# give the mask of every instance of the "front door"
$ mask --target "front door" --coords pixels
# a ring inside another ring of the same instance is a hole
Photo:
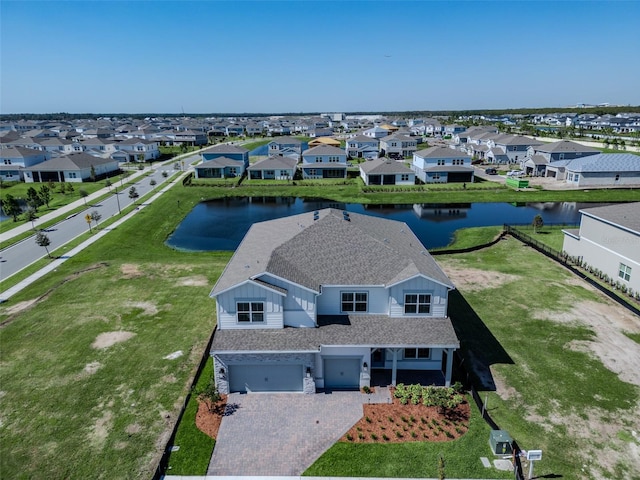
[[[371,360],[372,368],[384,368],[385,364],[385,353],[386,349],[382,348],[377,348],[372,351]]]

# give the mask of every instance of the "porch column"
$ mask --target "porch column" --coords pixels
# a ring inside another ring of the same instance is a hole
[[[450,348],[446,350],[447,356],[445,376],[445,386],[448,387],[451,385],[453,357],[454,348]]]
[[[393,355],[392,364],[392,376],[391,383],[394,387],[396,385],[397,371],[397,357],[399,349],[391,349]]]

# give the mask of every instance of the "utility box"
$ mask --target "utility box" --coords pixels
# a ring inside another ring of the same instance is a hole
[[[507,431],[501,430],[492,430],[490,433],[490,438],[489,440],[492,452],[497,455],[508,454],[512,454],[512,446],[511,448],[512,439]]]

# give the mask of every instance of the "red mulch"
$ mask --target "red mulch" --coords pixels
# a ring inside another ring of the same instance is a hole
[[[227,401],[227,395],[221,394],[222,399],[215,406],[214,413],[210,412],[208,403],[206,402],[199,401],[198,412],[197,412],[195,421],[197,428],[210,437],[216,439]]]
[[[469,404],[465,401],[457,407],[449,412],[447,416],[439,412],[437,407],[427,407],[421,404],[417,405],[408,404],[403,406],[397,398],[393,398],[393,404],[364,404],[364,416],[339,440],[344,442],[357,443],[389,443],[437,441],[449,441],[459,438],[467,432],[469,426],[470,410]]]

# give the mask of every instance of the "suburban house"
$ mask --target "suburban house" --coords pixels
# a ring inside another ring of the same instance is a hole
[[[297,169],[297,159],[290,157],[281,157],[268,157],[248,167],[248,178],[251,180],[263,179],[284,180],[293,180]]]
[[[468,154],[448,147],[434,146],[414,153],[413,158],[412,167],[418,179],[425,183],[473,182],[474,178],[474,170],[471,164],[472,160]]]
[[[376,158],[379,154],[379,139],[374,138],[363,135],[358,135],[346,140],[345,150],[348,157],[351,158]]]
[[[302,141],[293,137],[283,136],[285,137],[276,138],[268,143],[268,156],[293,156],[299,159],[304,149],[304,145]]]
[[[559,181],[564,181],[568,184],[577,187],[629,186],[640,186],[640,156],[628,153],[599,154],[568,160],[557,161],[546,166],[546,176],[554,177]]]
[[[49,152],[22,147],[8,147],[6,148],[0,148],[0,178],[4,181],[18,181],[23,180],[23,168],[34,166],[47,160],[52,156]]]
[[[636,292],[640,292],[640,202],[589,208],[580,210],[581,215],[580,228],[572,230],[563,230],[564,236],[563,250],[570,256],[577,257],[590,266],[602,272],[622,285]]]
[[[318,146],[305,151],[302,155],[303,160],[301,167],[303,179],[341,178],[346,178],[347,166],[346,152],[339,148],[331,146]]]
[[[388,129],[383,128],[379,126],[375,126],[371,128],[365,130],[361,133],[366,137],[379,139],[388,136],[390,132]]]
[[[201,152],[203,162],[195,167],[195,178],[224,178],[241,176],[249,165],[249,151],[245,148],[233,145],[225,144],[220,144],[215,146],[207,148]]]
[[[333,138],[322,136],[324,137],[317,137],[309,141],[308,144],[309,148],[310,148],[321,145],[328,145],[336,147],[340,147],[341,144],[340,141]]]
[[[406,157],[410,157],[417,149],[417,141],[416,139],[406,135],[397,133],[382,138],[380,141],[380,153],[384,156],[401,159]]]
[[[325,209],[253,224],[210,293],[216,302],[217,324],[211,347],[216,385],[221,393],[279,391],[313,393],[318,389],[355,389],[371,385],[371,375],[386,375],[394,385],[406,370],[421,371],[433,381],[450,385],[453,353],[459,346],[459,340],[447,315],[448,293],[454,286],[406,223],[333,209]]]
[[[116,144],[116,148],[127,153],[129,162],[143,162],[155,160],[160,157],[159,142],[143,139],[132,138],[121,141]]]
[[[83,152],[79,152],[53,158],[33,166],[24,169],[24,178],[26,183],[54,181],[52,182],[79,182],[90,181],[93,173],[97,179],[103,178],[118,174],[120,171],[118,161],[111,158],[96,157]]]
[[[409,168],[402,162],[396,161],[385,157],[381,157],[359,164],[360,175],[366,185],[415,185],[415,172]]]
[[[585,146],[568,140],[562,140],[557,142],[545,143],[538,145],[532,145],[527,148],[527,153],[521,162],[521,167],[527,174],[534,175],[545,175],[545,168],[540,167],[561,160],[568,160],[598,154],[600,151],[592,147]]]
[[[520,163],[527,155],[529,147],[538,147],[542,142],[527,137],[516,135],[511,135],[505,134],[488,140],[487,144],[493,152],[494,158],[496,159],[494,163]],[[501,154],[506,157],[506,162],[500,161],[505,158]]]

